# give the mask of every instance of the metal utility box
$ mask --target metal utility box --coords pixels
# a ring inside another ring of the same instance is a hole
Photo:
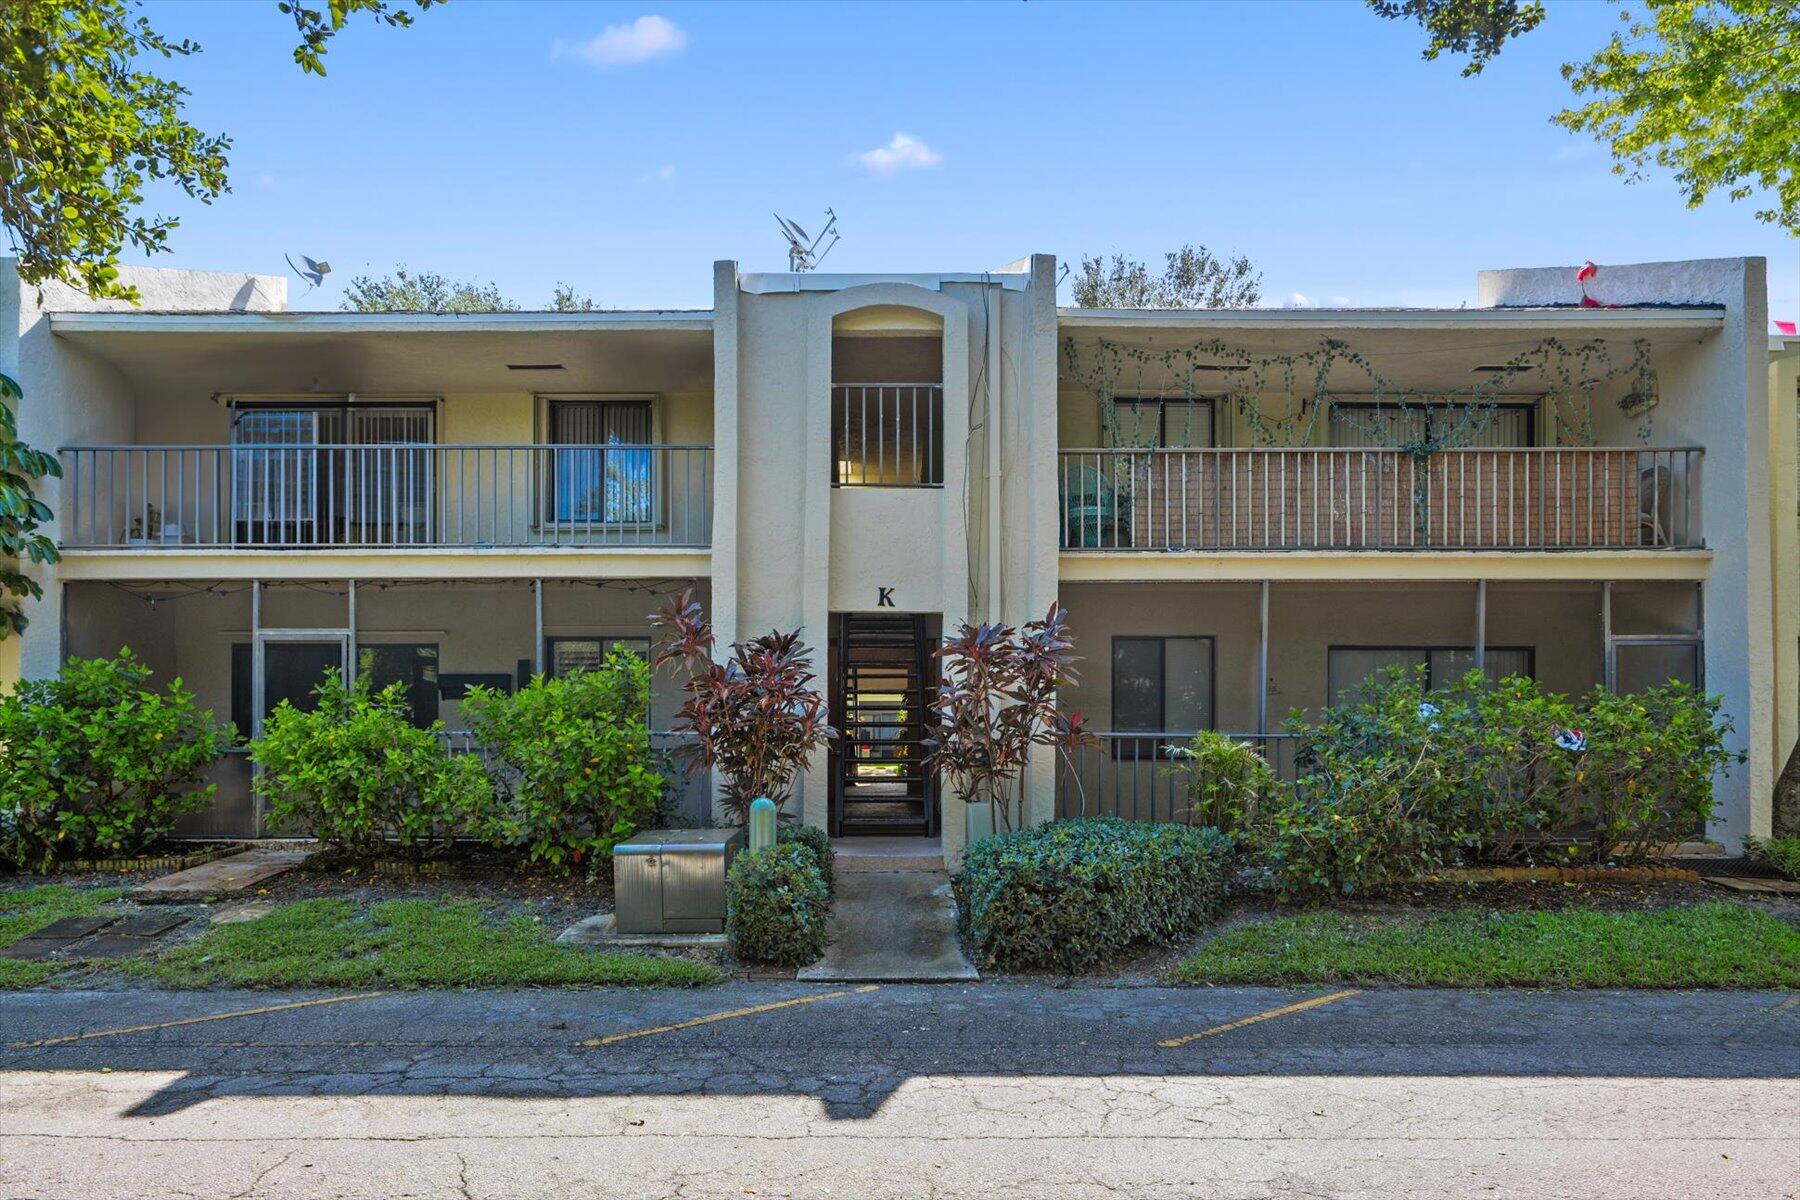
[[[725,925],[725,878],[732,859],[745,845],[744,829],[653,830],[638,834],[614,846],[615,932],[622,934],[691,933],[722,933]]]

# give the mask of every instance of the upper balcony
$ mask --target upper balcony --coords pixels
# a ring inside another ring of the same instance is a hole
[[[45,482],[59,546],[74,553],[64,572],[99,577],[154,569],[158,578],[211,577],[207,572],[303,572],[305,553],[327,554],[363,572],[416,558],[409,570],[444,572],[432,552],[501,551],[457,568],[477,575],[510,571],[537,554],[563,554],[574,573],[705,571],[713,538],[714,476],[710,315],[600,312],[436,315],[347,313],[55,314],[52,340],[80,385],[56,411],[62,479]]]
[[[1098,569],[1121,552],[1604,553],[1705,550],[1704,441],[1729,426],[1731,399],[1695,382],[1706,378],[1721,315],[1711,307],[1646,306],[1639,308],[1158,312],[1064,311],[1059,359],[1057,512],[1059,547]],[[1701,554],[1655,559],[1690,571]],[[1633,570],[1662,570],[1643,558]]]

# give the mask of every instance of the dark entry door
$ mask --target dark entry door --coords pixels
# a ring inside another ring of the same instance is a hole
[[[831,654],[833,719],[842,735],[833,758],[833,819],[837,835],[884,834],[932,835],[937,832],[936,777],[926,769],[929,706],[935,686],[934,640],[929,617],[915,614],[849,614],[834,615]]]

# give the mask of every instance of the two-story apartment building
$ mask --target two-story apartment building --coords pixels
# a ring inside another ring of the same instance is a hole
[[[1571,268],[1483,272],[1478,307],[1454,309],[1107,311],[1057,308],[1055,260],[1040,254],[991,272],[923,275],[754,274],[716,263],[711,310],[435,315],[287,311],[281,278],[140,270],[141,308],[95,303],[58,288],[35,294],[0,266],[0,369],[21,380],[23,436],[60,454],[64,475],[43,485],[61,552],[24,638],[0,647],[0,671],[52,673],[64,657],[132,650],[249,733],[280,699],[302,701],[327,665],[406,682],[418,716],[459,731],[462,690],[577,668],[617,641],[646,649],[658,595],[693,586],[727,638],[798,625],[816,648],[843,740],[800,781],[799,813],[837,833],[938,837],[953,860],[965,833],[961,806],[921,766],[935,639],[962,620],[1028,621],[1058,599],[1071,610],[1083,664],[1065,699],[1105,732],[1098,750],[1035,763],[1026,784],[1033,817],[1103,810],[1159,819],[1183,815],[1163,770],[1172,738],[1205,726],[1263,739],[1278,765],[1292,760],[1280,727],[1289,709],[1318,710],[1387,664],[1530,673],[1562,692],[1687,678],[1721,694],[1749,762],[1720,783],[1711,836],[1727,847],[1768,828],[1770,787],[1795,733],[1793,356],[1767,341],[1764,263],[1752,258],[1605,268],[1584,290]],[[218,804],[189,831],[247,836],[263,828],[241,757],[223,769]],[[663,729],[678,701],[678,681],[660,679],[651,717]]]

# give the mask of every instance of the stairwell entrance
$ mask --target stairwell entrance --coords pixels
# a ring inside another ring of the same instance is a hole
[[[938,795],[935,774],[927,769],[930,706],[937,681],[935,649],[941,619],[923,614],[845,613],[833,614],[830,653],[832,720],[842,735],[832,757],[832,835],[936,835],[938,831]]]

